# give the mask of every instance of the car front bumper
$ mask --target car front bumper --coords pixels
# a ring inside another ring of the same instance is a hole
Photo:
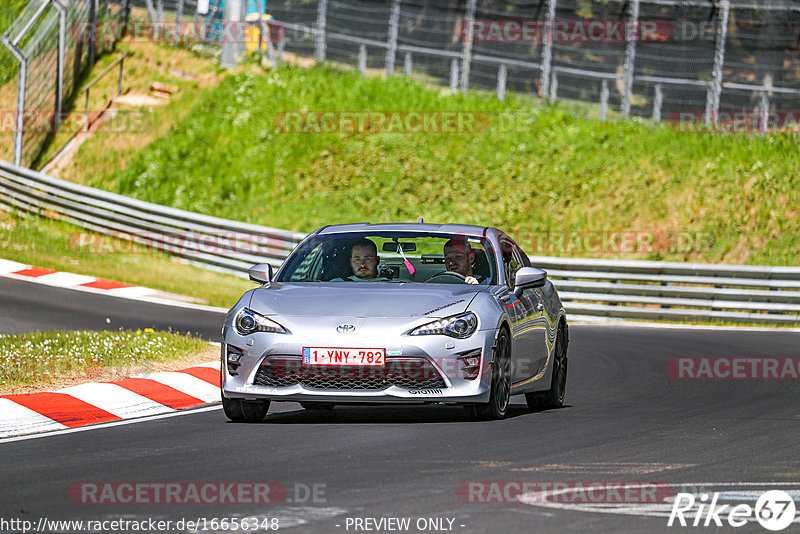
[[[289,334],[259,333],[243,336],[227,323],[223,329],[222,360],[222,392],[225,397],[251,400],[294,401],[349,403],[488,403],[491,380],[491,357],[496,330],[478,330],[469,338],[461,340],[442,335],[414,336],[405,335],[385,336],[379,329],[370,335],[369,331],[357,336],[321,336],[308,332]],[[386,348],[385,367],[308,366],[302,364],[303,347]],[[480,355],[478,367],[470,373],[463,357]]]

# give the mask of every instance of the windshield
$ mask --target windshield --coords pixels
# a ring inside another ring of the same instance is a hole
[[[348,283],[365,282],[382,283],[415,282],[461,284],[465,283],[491,285],[498,283],[493,249],[487,239],[460,235],[405,232],[387,233],[350,233],[319,235],[313,237],[295,249],[287,259],[276,280],[280,282],[335,282]]]

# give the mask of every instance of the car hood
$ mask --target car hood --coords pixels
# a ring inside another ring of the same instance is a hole
[[[423,284],[412,283],[404,284],[386,284],[378,282],[340,283],[275,283],[253,290],[249,307],[259,313],[267,315],[296,316],[375,317],[423,317],[440,318],[465,311],[476,294],[485,289],[467,285]]]

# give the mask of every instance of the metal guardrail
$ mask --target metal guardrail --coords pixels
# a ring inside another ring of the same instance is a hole
[[[547,270],[570,315],[657,320],[715,320],[800,326],[800,267],[765,267],[646,261],[627,261],[530,256],[533,265]],[[246,276],[247,269],[255,263],[266,262],[278,266],[306,234],[223,219],[154,204],[68,182],[0,160],[0,205],[14,211],[53,215],[92,231],[153,247],[210,269]]]
[[[245,277],[247,269],[255,263],[267,262],[279,266],[291,250],[304,238],[304,234],[218,218],[154,204],[58,179],[0,160],[0,205],[19,212],[58,214],[59,219],[73,223],[88,230],[152,247],[212,269],[230,272]]]

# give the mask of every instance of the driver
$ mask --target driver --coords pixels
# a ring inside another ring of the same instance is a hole
[[[378,277],[378,266],[380,262],[380,258],[377,253],[377,247],[373,241],[362,237],[351,246],[350,264],[353,275],[343,279],[338,278],[331,281],[384,281],[388,279],[382,277]]]
[[[454,237],[445,243],[444,248],[444,261],[446,270],[460,274],[465,277],[465,282],[469,284],[479,284],[480,282],[472,271],[472,266],[475,260],[475,253],[466,238],[462,237]]]

